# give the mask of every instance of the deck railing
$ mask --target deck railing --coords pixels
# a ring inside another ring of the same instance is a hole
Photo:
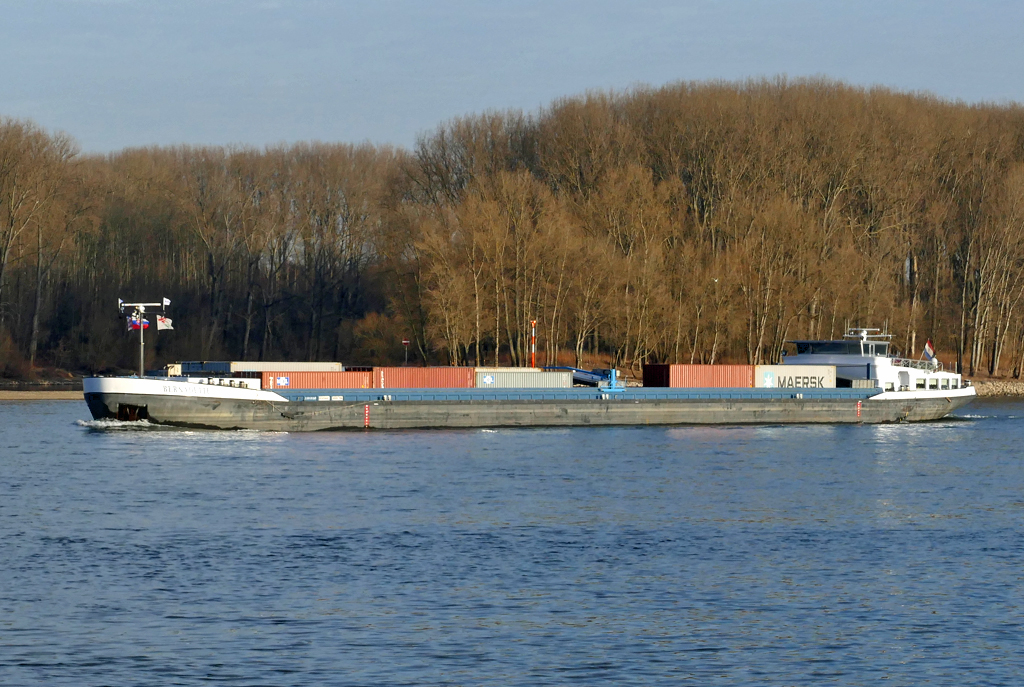
[[[899,358],[893,358],[891,364],[894,366],[935,371],[942,371],[943,367],[942,363],[938,361],[915,360]]]

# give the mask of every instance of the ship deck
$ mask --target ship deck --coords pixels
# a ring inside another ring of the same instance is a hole
[[[293,389],[273,389],[275,393],[293,402],[326,401],[341,401],[358,403],[388,401],[395,402],[492,401],[532,401],[628,400],[633,401],[677,400],[775,400],[801,398],[807,400],[865,400],[880,393],[881,389],[743,388],[658,388],[628,387],[618,390],[591,388],[549,389]]]

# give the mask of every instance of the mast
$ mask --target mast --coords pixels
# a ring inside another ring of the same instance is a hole
[[[162,313],[170,304],[170,299],[164,297],[160,303],[127,303],[119,298],[118,303],[120,313],[124,316],[129,311],[137,323],[139,330],[139,370],[138,377],[143,377],[145,373],[144,368],[144,328],[144,317],[147,307],[160,308]]]

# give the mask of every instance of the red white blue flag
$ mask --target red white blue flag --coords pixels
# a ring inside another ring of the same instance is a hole
[[[924,347],[923,354],[926,359],[930,361],[935,361],[935,352],[931,341],[928,339]]]
[[[149,327],[149,321],[143,318],[140,325],[139,319],[134,316],[128,318],[128,326],[129,330],[133,330],[146,329]]]

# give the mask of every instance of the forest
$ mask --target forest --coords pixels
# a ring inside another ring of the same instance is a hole
[[[103,156],[80,154],[73,137],[22,120],[0,119],[0,376],[27,377],[46,366],[87,373],[130,369],[137,359],[137,335],[128,332],[116,300],[171,300],[172,331],[147,331],[147,368],[179,360],[336,360],[352,365],[402,363],[408,337],[410,364],[527,365],[531,321],[536,321],[539,363],[638,369],[645,362],[776,362],[787,339],[840,337],[850,325],[886,329],[901,352],[915,358],[929,338],[945,364],[972,375],[1021,377],[1024,366],[1024,110],[1018,104],[969,104],[881,88],[862,88],[826,79],[778,80],[697,82],[567,97],[535,112],[489,112],[446,121],[407,149],[366,144],[312,142],[263,148],[178,146],[129,149]]]

